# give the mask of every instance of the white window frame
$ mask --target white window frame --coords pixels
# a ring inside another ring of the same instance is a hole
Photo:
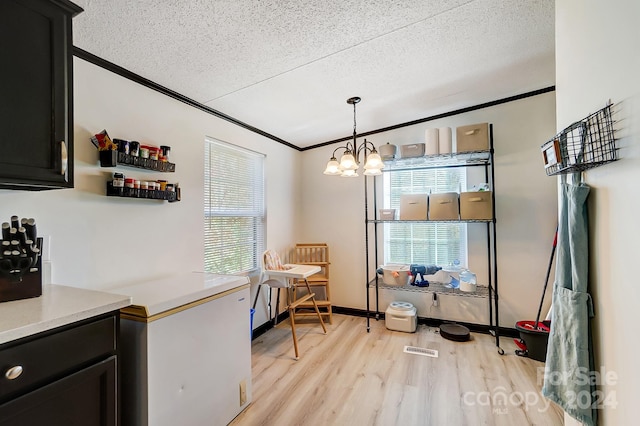
[[[385,223],[383,228],[384,236],[384,263],[421,264],[435,264],[439,266],[448,266],[455,260],[459,261],[461,265],[467,265],[468,259],[468,236],[466,223],[449,223],[436,222],[432,223],[401,223],[397,224]],[[419,170],[397,171],[391,171],[383,173],[383,204],[385,209],[394,208],[399,210],[399,196],[391,197],[391,179],[399,173],[411,173],[411,184],[401,189],[401,193],[417,193],[460,192],[461,188],[466,188],[467,174],[464,168],[436,168],[425,170],[420,170],[421,173],[434,173],[435,186],[428,186],[424,183],[424,179],[413,179],[413,175]],[[458,234],[455,239],[460,245],[455,254],[442,255],[438,254],[441,250],[434,248],[427,259],[415,252],[414,241],[424,237],[425,228],[432,232],[432,238],[423,238],[434,244],[447,245],[446,234],[453,226]],[[402,258],[393,258],[391,243],[394,232],[403,232],[410,235],[409,248],[411,254]],[[442,179],[446,173],[459,173],[459,181],[455,184]],[[435,173],[440,173],[439,179],[435,178]]]
[[[266,239],[265,176],[265,155],[217,139],[206,137],[205,141],[204,188],[204,268],[206,272],[225,274],[240,274],[253,272],[261,268],[261,261]]]

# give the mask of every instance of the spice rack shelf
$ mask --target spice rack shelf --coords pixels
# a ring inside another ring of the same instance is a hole
[[[133,188],[115,188],[111,182],[107,182],[106,189],[106,195],[108,196],[128,198],[147,199],[173,202],[180,201],[180,188],[178,188],[174,191],[153,190]]]
[[[99,151],[100,157],[100,163],[101,167],[108,167],[125,166],[138,168],[161,172],[175,172],[175,164],[173,163],[135,156],[117,151],[111,151]]]

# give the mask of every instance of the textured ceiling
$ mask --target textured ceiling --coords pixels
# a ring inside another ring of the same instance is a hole
[[[86,10],[74,19],[74,45],[228,115],[300,147],[305,147],[351,135],[353,123],[352,107],[345,102],[349,97],[360,96],[362,101],[357,107],[357,131],[361,133],[551,86],[555,81],[554,28],[554,0],[289,0],[189,0],[76,0]]]

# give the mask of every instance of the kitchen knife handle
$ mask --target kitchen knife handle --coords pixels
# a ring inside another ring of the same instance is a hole
[[[68,165],[68,156],[67,147],[65,141],[60,141],[61,147],[61,175],[65,175],[67,171]]]
[[[30,217],[24,227],[26,232],[26,236],[28,240],[37,241],[37,231],[35,219],[31,218]]]

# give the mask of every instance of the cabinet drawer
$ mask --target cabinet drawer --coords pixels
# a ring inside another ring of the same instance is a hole
[[[117,407],[117,365],[116,356],[112,356],[106,359],[45,386],[0,405],[0,426],[53,425],[76,426],[114,426],[118,424]]]
[[[116,349],[116,320],[115,315],[86,324],[45,335],[29,341],[12,346],[8,344],[0,350],[0,402],[10,397],[14,397],[35,387],[43,385],[49,381],[70,373],[82,367],[87,363],[114,353]],[[7,378],[7,371],[18,366],[22,368],[22,374],[12,379]]]

